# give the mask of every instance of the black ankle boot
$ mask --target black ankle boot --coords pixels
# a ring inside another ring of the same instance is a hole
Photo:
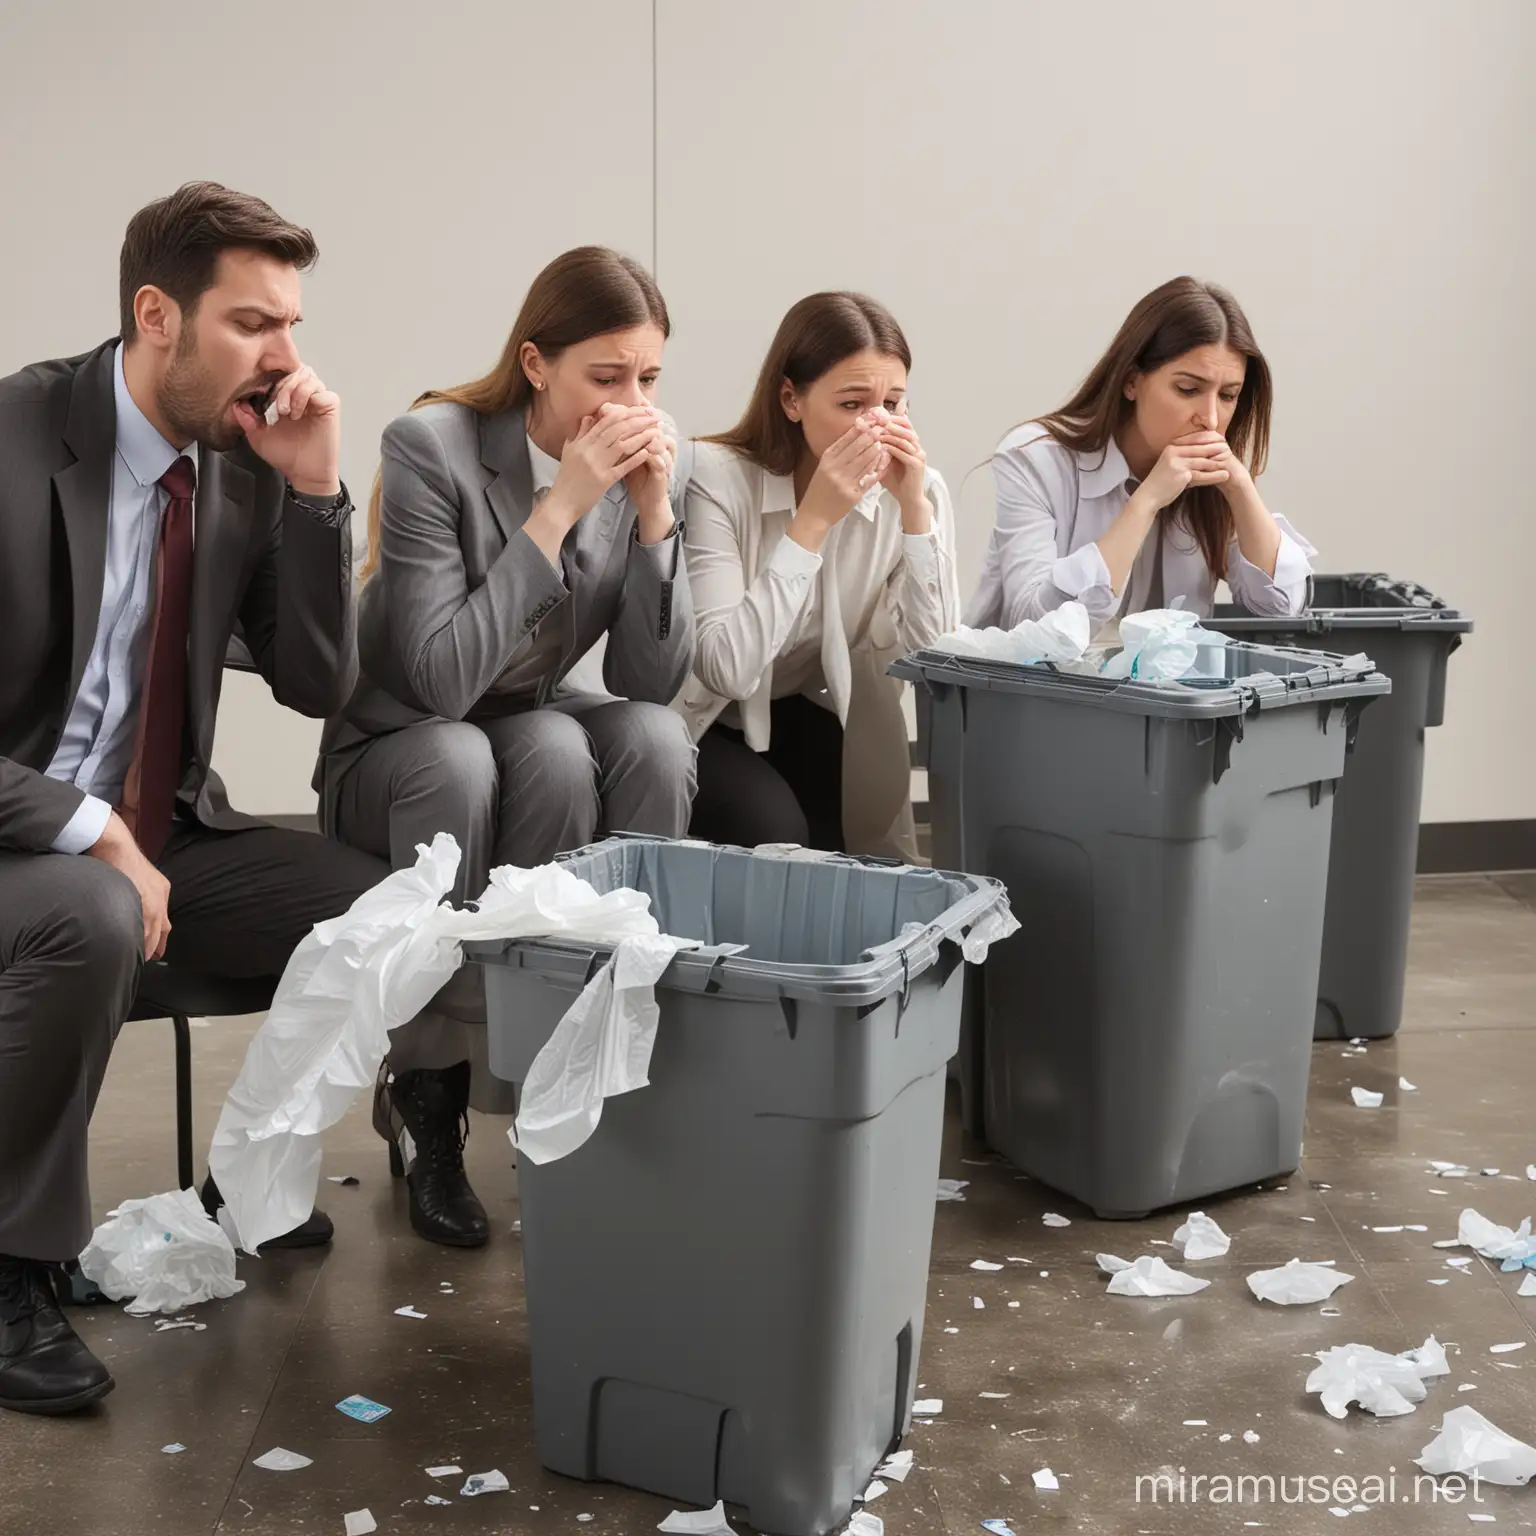
[[[0,1256],[0,1406],[22,1412],[53,1415],[74,1411],[105,1396],[116,1384],[104,1365],[91,1354],[61,1312],[50,1267],[34,1260]]]
[[[374,1125],[389,1140],[391,1173],[408,1181],[410,1223],[423,1238],[450,1246],[477,1247],[488,1241],[489,1220],[464,1171],[463,1152],[468,1133],[468,1101],[471,1069],[468,1061],[440,1070],[419,1069],[392,1077],[385,1068],[376,1087]]]

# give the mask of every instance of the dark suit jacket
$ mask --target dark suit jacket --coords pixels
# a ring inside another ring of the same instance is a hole
[[[382,562],[360,597],[359,640],[363,676],[346,709],[326,724],[314,782],[322,801],[322,819],[338,781],[373,738],[430,719],[458,720],[541,705],[558,694],[570,668],[606,634],[603,686],[621,698],[669,704],[690,673],[694,646],[693,608],[682,548],[681,510],[693,445],[683,441],[670,497],[679,528],[663,547],[643,548],[635,539],[636,512],[621,481],[583,517],[566,541],[562,563],[569,588],[523,529],[534,500],[523,414],[514,410],[484,417],[455,403],[434,403],[398,418],[385,429],[382,444]],[[510,700],[490,690],[520,645],[545,620],[558,625],[560,653],[534,699]]]
[[[46,852],[82,802],[82,790],[44,775],[60,739],[95,637],[102,593],[116,428],[113,376],[115,340],[75,358],[39,363],[0,381],[0,849]],[[229,808],[222,784],[210,768],[225,651],[237,629],[278,701],[310,717],[325,717],[350,696],[357,670],[348,506],[334,521],[293,501],[280,474],[245,448],[231,453],[201,452],[197,495],[181,809],[208,827],[231,829],[260,823]]]

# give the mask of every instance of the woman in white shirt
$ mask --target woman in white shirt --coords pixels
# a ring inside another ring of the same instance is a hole
[[[803,299],[785,314],[738,426],[699,443],[685,502],[685,548],[697,616],[694,673],[678,702],[700,747],[691,835],[745,846],[781,842],[914,859],[908,748],[899,682],[886,674],[892,661],[953,628],[958,616],[951,502],[907,415],[908,344],[894,318],[875,301],[855,293],[824,292]]]
[[[1098,623],[1184,598],[1184,606],[1206,617],[1213,611],[1217,583],[1225,579],[1238,603],[1257,614],[1288,615],[1305,607],[1314,549],[1284,518],[1270,512],[1254,484],[1267,459],[1272,399],[1271,372],[1235,299],[1221,287],[1180,276],[1141,299],[1073,398],[1055,412],[1016,428],[1003,439],[993,457],[997,511],[980,583],[965,615],[968,625],[1012,627],[1076,599]]]

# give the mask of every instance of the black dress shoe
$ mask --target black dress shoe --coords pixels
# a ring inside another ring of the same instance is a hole
[[[384,1067],[375,1090],[374,1127],[389,1141],[391,1174],[406,1178],[409,1197],[409,1216],[413,1229],[428,1240],[451,1246],[479,1247],[489,1239],[489,1222],[485,1209],[470,1185],[464,1168],[463,1153],[468,1133],[468,1103],[471,1068],[467,1061],[443,1070],[421,1069],[394,1076]]]
[[[262,1251],[281,1249],[298,1249],[324,1245],[332,1240],[335,1231],[331,1219],[317,1207],[304,1222],[288,1232],[267,1240],[262,1246]],[[207,1214],[217,1221],[217,1212],[225,1203],[212,1175],[208,1174],[200,1192],[200,1199]]]
[[[30,1260],[0,1255],[0,1407],[36,1414],[55,1415],[73,1412],[105,1396],[116,1385],[110,1373],[77,1336],[60,1309],[49,1266]]]

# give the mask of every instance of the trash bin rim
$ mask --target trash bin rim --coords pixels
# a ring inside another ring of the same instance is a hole
[[[1338,654],[1290,646],[1266,646],[1237,639],[1229,649],[1282,658],[1306,657],[1316,662],[1308,671],[1282,676],[1233,680],[1212,688],[1179,687],[1063,672],[1051,663],[1017,664],[996,662],[928,649],[914,651],[891,665],[890,674],[909,681],[1056,698],[1093,707],[1168,719],[1210,720],[1305,704],[1390,694],[1391,681],[1370,662],[1345,666],[1348,658]]]
[[[964,884],[968,892],[922,928],[868,949],[852,964],[826,965],[761,960],[725,945],[679,951],[656,984],[660,989],[766,1001],[789,998],[841,1007],[862,1007],[901,992],[935,964],[945,941],[956,943],[986,914],[1008,905],[1007,890],[998,879],[935,869],[886,858],[826,853],[809,862],[878,869]],[[465,956],[481,963],[531,971],[563,988],[581,989],[613,952],[613,946],[549,936],[466,942]],[[567,864],[623,844],[676,845],[787,862],[805,862],[802,857],[687,839],[675,839],[621,832],[556,857],[555,863]]]

